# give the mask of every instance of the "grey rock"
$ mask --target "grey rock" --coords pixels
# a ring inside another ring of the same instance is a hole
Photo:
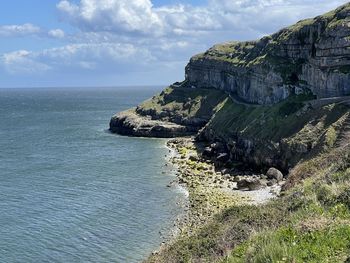
[[[225,168],[221,170],[222,175],[227,175],[228,174],[229,176],[230,172],[230,169]]]
[[[266,176],[267,174],[268,179],[274,179],[278,182],[283,180],[283,176],[282,172],[281,172],[277,169],[272,167],[268,170]]]
[[[247,189],[251,191],[256,190],[258,190],[262,188],[263,186],[262,182],[258,179],[254,179],[253,178],[249,179],[241,179],[241,180],[237,182],[237,188],[241,190],[243,189]]]
[[[273,186],[274,185],[273,181],[268,181],[267,184],[267,186]]]

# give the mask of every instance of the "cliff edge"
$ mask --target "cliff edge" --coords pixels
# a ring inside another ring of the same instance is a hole
[[[276,33],[256,41],[240,42],[229,42],[216,45],[204,53],[192,57],[186,68],[186,79],[192,87],[209,87],[219,89],[234,94],[245,101],[260,104],[272,104],[280,101],[295,93],[299,94],[305,91],[310,91],[319,98],[343,96],[350,94],[350,3],[335,10],[318,17],[300,21],[294,25],[283,29]]]

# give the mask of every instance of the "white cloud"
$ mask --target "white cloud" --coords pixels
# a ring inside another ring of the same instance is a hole
[[[46,30],[41,28],[41,27],[34,25],[30,23],[24,23],[26,24],[18,25],[0,25],[0,38],[22,37],[33,36],[41,37],[43,38],[47,37],[61,39],[65,37],[65,33],[62,29],[58,29]]]
[[[6,37],[23,36],[36,34],[40,33],[41,30],[40,27],[34,25],[29,23],[25,23],[27,24],[19,25],[4,25],[0,26],[0,37]]]
[[[114,71],[116,67],[123,65],[126,66],[137,62],[140,68],[155,60],[148,50],[137,48],[130,44],[106,43],[97,43],[91,44],[83,43],[81,44],[72,44],[56,48],[47,49],[37,52],[33,52],[25,50],[20,50],[3,54],[0,60],[6,71],[12,74],[40,74],[50,70],[61,72],[68,72],[76,70],[93,70],[95,69],[109,71]],[[133,67],[131,65],[129,69]]]
[[[120,31],[142,33],[149,33],[161,30],[162,24],[159,17],[152,9],[152,4],[150,0],[82,0],[79,5],[78,5],[65,0],[58,3],[57,6],[58,10],[62,12],[63,18],[67,18],[71,23],[85,30],[92,31],[111,31],[113,32]]]
[[[49,66],[34,59],[31,52],[26,50],[20,50],[12,52],[6,53],[1,57],[1,60],[6,71],[11,74],[35,74],[42,73],[50,69],[50,67]]]
[[[102,63],[108,61],[126,62],[134,60],[140,59],[140,63],[149,61],[153,59],[147,50],[137,48],[131,44],[109,43],[82,43],[80,44],[72,44],[57,48],[47,49],[37,53],[36,56],[43,60],[50,61],[58,64],[60,60],[62,64],[73,64],[76,62],[79,64],[82,60],[86,66],[86,61],[93,61]]]
[[[48,35],[51,37],[61,39],[65,37],[65,32],[63,30],[59,29],[54,29],[49,31],[48,30]]]
[[[327,0],[234,0],[208,0],[207,5],[198,7],[189,5],[178,5],[154,7],[151,0],[82,0],[77,3],[72,1],[63,0],[56,5],[62,15],[62,19],[65,19],[85,32],[111,32],[128,35],[138,33],[149,36],[168,37],[175,36],[198,36],[204,32],[209,34],[214,31],[228,31],[227,39],[241,39],[251,35],[259,36],[263,34],[271,33],[282,25],[285,26],[295,22],[300,19],[317,15],[346,2],[342,0],[331,1]]]

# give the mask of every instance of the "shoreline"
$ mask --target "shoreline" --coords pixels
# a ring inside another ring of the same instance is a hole
[[[178,187],[183,192],[185,200],[180,206],[183,206],[183,213],[176,217],[174,224],[174,228],[170,229],[169,233],[160,246],[152,255],[156,255],[180,237],[192,235],[202,227],[213,219],[215,215],[230,207],[246,205],[261,205],[279,196],[284,181],[271,186],[264,186],[260,189],[251,191],[247,190],[241,190],[237,188],[236,177],[244,178],[244,176],[236,176],[232,174],[224,174],[216,168],[214,162],[210,160],[206,160],[201,157],[201,152],[195,147],[195,143],[193,137],[181,137],[167,140],[165,147],[169,150],[165,157],[167,162],[166,166],[171,165],[171,169],[174,173],[176,177],[167,187]],[[246,175],[245,177],[251,177],[251,175]]]

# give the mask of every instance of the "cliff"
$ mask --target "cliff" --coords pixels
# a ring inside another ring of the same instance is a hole
[[[257,41],[241,42],[230,42],[216,45],[204,53],[192,57],[186,68],[186,79],[192,87],[209,87],[222,90],[235,95],[245,101],[260,104],[270,104],[278,102],[293,94],[305,91],[311,91],[320,98],[350,95],[350,5],[348,4],[326,14],[312,19],[303,20],[292,26],[285,28],[274,34],[263,38]]]
[[[152,137],[171,137],[197,135],[197,139],[211,143],[218,142],[226,146],[217,153],[212,153],[211,158],[216,158],[218,154],[226,153],[232,161],[245,163],[257,169],[265,169],[272,165],[286,171],[293,167],[298,161],[322,149],[331,147],[346,128],[348,109],[348,103],[342,103],[350,100],[346,95],[350,94],[350,4],[346,4],[333,11],[312,19],[303,20],[272,35],[256,41],[244,42],[232,42],[216,45],[204,53],[192,57],[186,68],[186,77],[185,81],[171,85],[160,94],[143,103],[136,108],[113,116],[110,123],[110,131],[126,135]],[[327,142],[329,136],[333,136],[331,142]]]
[[[110,122],[110,131],[125,135],[153,137],[172,137],[194,135],[196,147],[189,149],[180,144],[178,150],[182,157],[196,151],[194,155],[181,159],[180,166],[183,181],[189,180],[198,188],[202,187],[200,183],[214,180],[221,192],[226,179],[231,183],[237,183],[237,190],[242,183],[258,182],[255,186],[264,187],[261,182],[265,181],[279,187],[283,184],[282,196],[265,204],[255,206],[231,205],[221,210],[215,210],[217,214],[189,235],[181,235],[172,243],[164,246],[159,253],[155,253],[145,262],[349,262],[350,232],[350,159],[350,15],[350,3],[319,17],[301,21],[274,34],[256,41],[242,42],[232,42],[216,45],[204,53],[192,57],[186,68],[186,80],[180,83],[175,83],[159,94],[132,109],[115,115]],[[211,191],[203,190],[194,194],[190,190],[191,212],[201,218],[208,208],[208,202],[214,199]],[[275,171],[279,178],[268,175],[271,170]],[[208,170],[207,164],[214,165],[214,170]],[[195,207],[198,202],[204,206]]]
[[[214,159],[223,152],[229,156],[230,161],[241,162],[257,169],[265,169],[271,166],[275,166],[286,172],[300,160],[332,146],[340,137],[347,124],[350,97],[345,96],[350,94],[350,4],[346,4],[333,11],[312,19],[303,20],[292,26],[283,29],[276,33],[256,41],[244,42],[232,42],[216,45],[204,53],[192,57],[186,68],[186,77],[185,81],[171,85],[160,94],[143,103],[136,108],[113,116],[110,123],[110,131],[126,135],[152,137],[171,137],[195,135],[198,140],[225,145],[218,153],[213,152],[209,157]]]

